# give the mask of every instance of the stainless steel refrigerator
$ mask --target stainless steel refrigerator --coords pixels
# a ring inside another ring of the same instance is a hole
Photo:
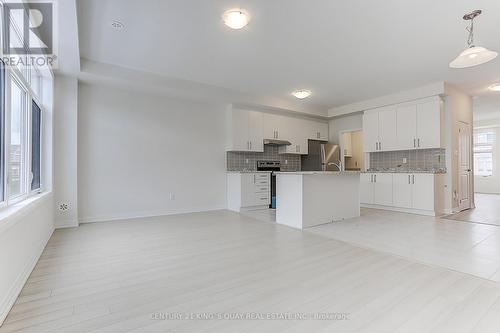
[[[323,141],[309,140],[308,145],[308,155],[302,156],[302,171],[340,171],[341,165],[340,147],[337,145],[327,143]]]

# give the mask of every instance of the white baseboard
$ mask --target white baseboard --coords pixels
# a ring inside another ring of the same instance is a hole
[[[415,209],[397,208],[399,207],[386,206],[367,204],[361,204],[361,207],[366,208],[376,209],[406,213],[420,215],[430,216],[434,216],[434,217],[443,215],[443,213],[438,213],[438,212],[422,210]]]
[[[49,234],[47,238],[42,241],[39,245],[36,252],[28,261],[25,265],[24,269],[20,273],[11,287],[5,298],[1,301],[0,306],[0,326],[2,325],[12,307],[29,277],[40,257],[53,232],[53,229]]]
[[[120,220],[127,220],[131,219],[164,216],[183,214],[205,212],[210,211],[223,210],[227,209],[226,205],[219,205],[221,206],[198,207],[186,209],[168,210],[146,211],[133,212],[121,214],[113,214],[97,216],[93,216],[83,217],[79,219],[79,223],[83,224],[88,223],[104,222]]]
[[[61,220],[56,219],[55,224],[55,228],[57,229],[70,228],[74,227],[78,227],[79,223],[78,220],[73,219],[69,219]]]

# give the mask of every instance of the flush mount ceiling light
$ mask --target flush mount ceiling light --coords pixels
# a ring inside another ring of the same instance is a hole
[[[117,20],[114,20],[110,22],[110,25],[113,29],[120,30],[124,29],[125,25],[121,22]]]
[[[222,17],[225,24],[226,25],[231,28],[236,30],[240,29],[244,27],[249,23],[250,19],[250,15],[245,11],[241,9],[232,9],[224,12]]]
[[[500,83],[498,83],[491,85],[489,88],[489,90],[497,92],[500,92]]]
[[[313,93],[309,90],[301,89],[293,92],[292,95],[299,99],[304,99],[310,96]]]
[[[463,16],[463,20],[470,21],[470,26],[466,28],[469,33],[467,42],[468,48],[461,53],[458,57],[448,65],[452,68],[464,68],[471,67],[483,64],[492,60],[496,58],[498,54],[497,52],[491,51],[483,47],[479,47],[474,45],[474,19],[483,12],[480,10],[476,10],[472,12]]]

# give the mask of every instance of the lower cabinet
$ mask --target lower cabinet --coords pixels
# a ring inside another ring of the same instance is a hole
[[[387,206],[391,206],[393,203],[393,174],[389,173],[365,173],[361,175],[360,198],[361,203]]]
[[[397,173],[364,173],[361,178],[361,204],[370,205],[384,206],[389,209],[393,208],[398,209],[419,212],[426,212],[431,215],[438,215],[441,211],[439,196],[439,185],[442,180],[441,175],[416,173],[417,174]]]
[[[271,200],[270,181],[270,173],[240,173],[236,172],[227,174],[227,201],[228,209],[239,212],[243,209],[248,207],[263,206],[268,206]]]

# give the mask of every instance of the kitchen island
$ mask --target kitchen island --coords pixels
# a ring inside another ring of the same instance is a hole
[[[302,229],[332,222],[360,216],[360,173],[355,171],[335,172],[305,171],[303,172],[276,172],[277,185],[276,190],[277,195],[276,222],[297,229]]]

